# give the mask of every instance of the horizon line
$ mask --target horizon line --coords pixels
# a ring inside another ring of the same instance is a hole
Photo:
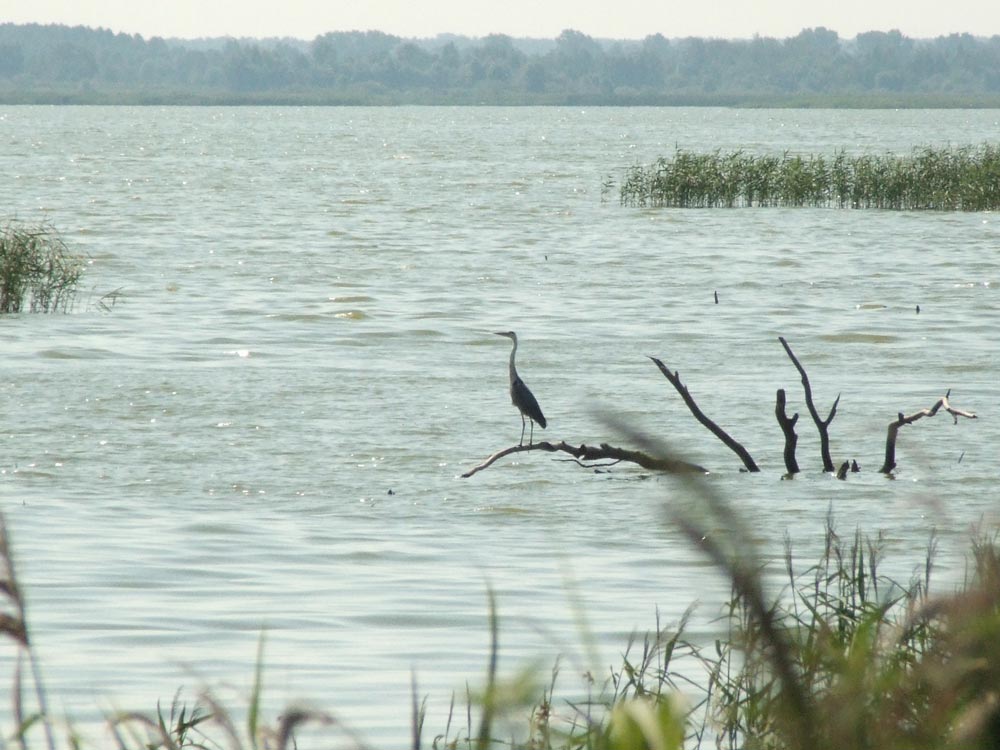
[[[514,35],[501,32],[493,32],[483,35],[479,35],[448,31],[442,31],[430,36],[403,35],[374,28],[334,29],[318,33],[311,37],[289,35],[263,36],[253,36],[228,34],[193,36],[166,36],[158,34],[146,35],[140,32],[117,31],[110,27],[60,22],[26,21],[22,22],[3,21],[0,26],[23,27],[27,26],[76,28],[140,38],[146,42],[157,38],[166,41],[192,42],[222,40],[266,42],[292,40],[299,42],[309,42],[330,34],[359,34],[376,33],[409,41],[431,41],[446,37],[451,37],[479,41],[495,37],[540,42],[555,41],[566,32],[578,33],[595,41],[610,42],[641,42],[656,36],[669,40],[696,39],[718,41],[753,41],[757,39],[767,39],[782,41],[793,39],[805,32],[814,31],[833,32],[840,41],[850,41],[866,34],[899,34],[902,38],[917,41],[927,41],[955,36],[970,36],[976,39],[992,39],[1000,34],[977,34],[971,31],[949,32],[931,36],[908,36],[896,28],[886,30],[874,29],[858,32],[853,36],[843,36],[835,29],[822,25],[803,27],[797,34],[788,36],[775,36],[755,32],[748,36],[728,36],[696,35],[668,36],[660,32],[652,32],[642,37],[616,37],[594,36],[568,26],[555,36]]]

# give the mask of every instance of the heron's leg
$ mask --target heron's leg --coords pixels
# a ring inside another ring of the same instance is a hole
[[[529,446],[533,444],[533,430],[534,420],[529,418],[530,423],[529,442]]]
[[[519,445],[523,445],[523,434],[525,430],[525,418],[523,414],[521,415],[522,421],[522,431],[520,440]]]

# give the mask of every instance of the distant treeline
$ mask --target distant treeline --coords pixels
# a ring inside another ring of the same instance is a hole
[[[569,29],[553,40],[516,39],[499,34],[476,39],[448,35],[429,39],[406,39],[374,31],[327,33],[309,42],[289,39],[249,40],[220,39],[166,40],[82,27],[0,24],[0,103],[76,103],[449,104],[697,104],[823,106],[1000,106],[1000,36],[982,38],[960,33],[931,39],[911,39],[896,32],[866,32],[848,40],[825,28],[806,29],[794,37],[735,40],[694,38],[670,39],[658,34],[636,41],[599,40]]]

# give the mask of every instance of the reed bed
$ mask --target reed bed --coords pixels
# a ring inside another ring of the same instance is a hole
[[[71,252],[59,234],[47,225],[32,226],[11,222],[0,228],[0,314],[27,312],[68,312],[75,299],[77,285],[82,276],[85,263],[84,258]]]
[[[821,207],[901,210],[990,211],[1000,209],[1000,146],[986,143],[978,146],[916,148],[908,155],[864,153],[855,156],[842,151],[826,156],[819,154],[753,154],[742,151],[701,153],[678,149],[671,159],[661,158],[649,166],[638,165],[627,169],[620,187],[621,205],[644,207],[725,208],[767,206]]]

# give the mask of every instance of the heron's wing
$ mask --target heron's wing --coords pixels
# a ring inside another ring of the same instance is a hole
[[[522,413],[530,418],[544,429],[546,426],[546,419],[535,397],[525,383],[518,377],[511,383],[511,393],[512,399],[515,405]]]

